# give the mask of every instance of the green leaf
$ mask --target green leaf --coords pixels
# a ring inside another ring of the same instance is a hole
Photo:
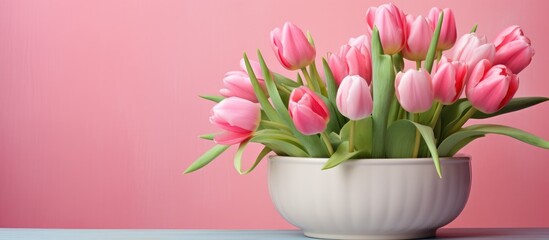
[[[478,25],[479,24],[475,24],[475,26],[471,29],[470,33],[475,33],[477,31]]]
[[[330,142],[334,148],[335,149],[339,148],[338,147],[342,142],[341,136],[334,132],[331,132],[328,136]]]
[[[371,157],[372,151],[372,131],[373,125],[372,118],[370,115],[369,117],[356,121],[355,122],[354,146],[360,153],[358,157],[361,158],[366,158]],[[351,125],[349,121],[341,130],[340,134],[343,141],[349,141]]]
[[[318,84],[320,91],[321,95],[326,97],[328,96],[327,91],[326,85],[320,76],[317,69],[315,60],[314,62],[310,64],[310,70],[311,74],[310,74],[313,79],[314,82],[315,80]]]
[[[268,128],[280,130],[290,132],[290,130],[286,125],[279,123],[271,121],[265,120],[261,120],[260,125],[266,128]]]
[[[262,109],[270,120],[279,122],[280,120],[279,116],[277,115],[275,110],[270,103],[267,98],[267,97],[259,83],[248,59],[247,54],[244,53],[244,54],[243,58],[246,66],[247,72],[251,81],[254,91],[254,92],[257,97]],[[270,74],[268,73],[263,73],[265,77],[265,75],[270,76]]]
[[[289,156],[302,157],[309,157],[309,155],[303,150],[299,147],[290,142],[281,139],[269,137],[270,136],[255,136],[250,139],[250,142],[254,142],[262,144],[268,147],[280,155],[282,153],[283,153]]]
[[[347,121],[344,116],[341,115],[337,109],[336,105],[337,87],[333,74],[326,60],[323,57],[322,61],[325,74],[327,88],[328,100],[330,103],[331,107],[335,109],[334,114],[335,115],[330,115],[331,117],[330,121],[331,120],[337,121],[340,129]]]
[[[292,135],[286,132],[281,130],[271,129],[264,129],[257,131],[254,133],[254,137],[263,137],[276,139],[280,140],[285,141],[298,147],[305,151],[305,149],[299,141]]]
[[[414,149],[414,144],[416,132],[416,128],[406,120],[400,120],[393,123],[388,129],[387,133],[387,137],[385,141],[386,148],[385,149],[386,153],[386,157],[391,158],[408,158],[412,157]]]
[[[185,174],[193,172],[203,167],[208,164],[231,146],[227,145],[215,145],[214,147],[209,150],[200,157],[189,166],[184,172]]]
[[[205,134],[198,137],[202,138],[200,139],[210,140],[214,140],[214,138],[216,134]]]
[[[440,116],[442,128],[442,135],[445,135],[472,107],[470,102],[465,98],[461,98],[463,99],[458,99],[455,103],[451,105],[443,106]]]
[[[340,131],[343,124],[346,120],[345,119],[339,112],[337,109],[337,106],[332,104],[325,96],[319,95],[318,95],[325,103],[329,111],[329,114],[330,118],[328,122],[326,132],[338,132]]]
[[[472,117],[472,118],[477,119],[483,119],[492,117],[500,115],[507,113],[516,111],[536,105],[540,103],[542,103],[549,100],[549,98],[543,97],[520,97],[522,98],[517,98],[511,99],[511,101],[505,106],[500,110],[494,113],[488,114],[480,112],[482,111],[477,111]]]
[[[200,97],[204,99],[212,101],[217,103],[223,100],[225,98],[222,96],[206,95],[201,95]]]
[[[269,70],[266,65],[263,57],[260,51],[258,49],[258,57],[263,73],[266,86],[270,97],[278,115],[287,126],[289,127],[293,134],[305,148],[307,153],[312,157],[318,157],[327,156],[327,152],[322,146],[320,140],[317,136],[306,136],[302,134],[296,129],[290,116],[288,110],[285,106],[278,92],[275,84],[270,75],[271,75]]]
[[[431,73],[431,72],[435,58],[436,51],[437,49],[436,48],[438,44],[441,28],[444,16],[443,11],[441,11],[439,15],[439,17],[437,25],[432,38],[430,44],[427,54],[424,67],[427,71],[427,72]]]
[[[378,30],[375,26],[372,35],[372,48],[373,76],[372,84],[373,90],[373,111],[372,115],[373,123],[373,140],[374,138],[372,149],[372,157],[377,158],[383,158],[385,152],[384,145],[388,122],[390,105],[394,95],[394,85],[395,75],[391,57],[388,55],[384,55]]]
[[[249,142],[250,141],[245,141],[240,143],[238,148],[235,154],[233,163],[235,168],[239,174],[243,174],[243,172],[241,168],[241,165],[243,153],[245,150]]]
[[[261,161],[268,153],[272,151],[272,150],[265,146],[256,158],[256,159],[253,164],[248,170],[244,171],[242,169],[242,156],[244,151],[248,144],[248,141],[247,141],[240,144],[238,149],[235,155],[234,162],[234,166],[238,173],[242,175],[250,173]]]
[[[300,85],[300,84],[293,80],[282,75],[277,73],[273,73],[274,79],[274,80],[276,83],[284,85],[291,88],[296,88],[302,85]]]
[[[433,131],[429,126],[422,125],[409,120],[402,119],[393,123],[389,129],[388,134],[388,141],[386,142],[388,150],[387,154],[397,158],[408,157],[412,157],[415,138],[415,129],[417,129],[428,148],[433,160],[437,172],[440,177],[442,177],[442,173],[440,167],[439,157],[436,146],[436,142]]]
[[[347,141],[343,141],[339,146],[336,151],[329,159],[323,167],[322,170],[324,170],[332,168],[340,164],[345,161],[350,159],[359,153],[359,151],[355,151],[350,153],[348,151],[349,146],[349,142]]]
[[[546,149],[549,149],[549,142],[542,139],[532,134],[519,129],[514,128],[506,126],[490,124],[480,124],[476,125],[469,126],[463,129],[465,131],[478,131],[482,132],[486,134],[496,134],[505,135],[514,138],[518,140],[529,144],[535,146]]]
[[[468,143],[477,138],[485,136],[485,133],[481,131],[464,130],[463,129],[449,136],[441,142],[438,147],[438,151],[441,156],[446,157],[450,157],[458,151]]]

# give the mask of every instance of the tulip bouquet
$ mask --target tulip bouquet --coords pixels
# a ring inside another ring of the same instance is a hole
[[[295,80],[269,70],[260,51],[256,52],[259,61],[253,61],[245,54],[240,63],[241,70],[228,72],[223,79],[224,88],[220,90],[221,96],[202,96],[217,103],[213,108],[210,121],[224,132],[200,136],[205,139],[214,141],[216,145],[196,160],[185,172],[192,172],[208,164],[232,145],[239,145],[233,161],[238,173],[249,173],[270,151],[282,156],[329,158],[323,169],[333,168],[344,161],[361,158],[408,158],[429,157],[433,159],[436,170],[441,175],[439,157],[452,156],[468,143],[487,134],[499,134],[509,136],[532,145],[549,149],[549,142],[524,131],[501,125],[481,124],[464,127],[468,119],[483,119],[519,110],[547,101],[545,97],[531,97],[513,98],[519,84],[518,74],[529,64],[534,54],[530,40],[517,25],[505,29],[491,42],[476,32],[477,26],[458,39],[454,15],[450,9],[432,8],[427,17],[407,15],[392,3],[369,8],[366,14],[365,34],[351,39],[335,53],[329,53],[322,60],[323,72],[319,72],[315,62],[316,50],[311,34],[304,34],[295,24],[287,23],[271,32],[271,45],[277,59],[287,70],[296,71]],[[258,143],[264,146],[249,170],[242,170],[242,155],[249,143]],[[466,98],[460,98],[464,91]]]

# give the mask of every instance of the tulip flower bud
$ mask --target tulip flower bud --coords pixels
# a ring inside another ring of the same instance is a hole
[[[427,53],[429,49],[430,42],[433,36],[433,28],[429,24],[427,20],[423,16],[419,16],[415,18],[411,15],[407,15],[406,19],[406,23],[408,36],[406,40],[406,45],[402,52],[404,58],[414,61],[421,61],[426,59]]]
[[[370,51],[371,45],[371,40],[370,42],[371,36],[369,35],[364,34],[354,38],[350,38],[348,42],[348,46],[349,45],[356,48],[366,57],[369,62],[371,62],[371,49]]]
[[[466,94],[468,99],[475,108],[487,114],[493,113],[504,107],[512,98],[518,88],[519,78],[509,69],[504,65],[496,65],[491,67],[490,62],[486,60],[481,60],[475,67],[471,73],[469,80],[466,87]]]
[[[432,105],[434,96],[431,78],[428,72],[423,69],[418,70],[410,69],[405,72],[400,72],[396,75],[395,82],[395,94],[402,107],[407,111],[411,113],[417,113],[424,112],[430,109]]]
[[[316,51],[313,45],[308,40],[302,30],[292,23],[286,22],[281,30],[280,28],[275,28],[271,33],[271,45],[275,54],[279,61],[286,69],[295,70],[303,68],[311,64],[314,60],[316,55]]]
[[[524,68],[528,66],[535,52],[531,45],[530,39],[525,36],[521,28],[515,25],[516,26],[511,26],[502,31],[496,38],[494,42],[496,47],[496,51],[494,60],[494,64],[502,64],[507,66],[513,73],[517,74],[523,70]]]
[[[242,59],[240,63],[242,70],[240,71],[233,71],[227,72],[223,79],[224,88],[220,89],[220,94],[225,97],[237,97],[245,99],[254,102],[258,102],[254,89],[248,74],[247,73],[246,68]],[[256,75],[258,81],[265,94],[267,94],[266,88],[261,72],[260,67],[258,62],[250,60],[253,70]]]
[[[437,46],[437,50],[447,50],[453,47],[456,41],[457,37],[457,31],[454,14],[451,9],[447,8],[441,10],[441,8],[433,7],[428,14],[428,18],[430,23],[433,30],[436,29],[439,20],[439,16],[441,11],[444,13],[440,32],[439,39]]]
[[[371,60],[369,56],[368,57],[363,55],[358,48],[353,47],[349,45],[343,45],[338,54],[330,54],[328,58],[328,63],[333,74],[337,85],[339,85],[344,77],[351,75],[358,75],[365,79],[370,83],[372,71],[371,66]]]
[[[218,144],[227,145],[231,145],[240,143],[250,138],[259,125],[261,118],[261,111],[259,105],[245,99],[234,97],[230,97],[223,100],[214,106],[210,118],[211,123],[225,130],[225,132],[219,134],[214,137],[214,141]]]
[[[453,103],[461,96],[463,89],[465,85],[465,80],[467,73],[467,66],[462,62],[457,61],[449,62],[444,56],[438,65],[437,69],[432,78],[433,82],[433,87],[435,99],[439,101],[444,105],[449,105]]]
[[[378,29],[383,49],[385,54],[395,54],[399,52],[404,48],[407,36],[406,29],[406,21],[404,13],[393,4],[389,2],[388,4],[384,4],[378,7],[373,7],[369,8],[366,14],[366,21],[370,32],[373,30],[374,26]]]
[[[494,43],[496,47],[496,50],[500,49],[504,45],[516,40],[519,40],[520,38],[525,37],[523,30],[517,25],[513,25],[506,28],[500,32],[496,38],[495,37]],[[528,44],[532,44],[531,43],[527,37],[526,39]]]
[[[297,130],[306,135],[311,135],[323,132],[326,128],[329,118],[329,112],[327,107],[323,100],[312,91],[306,87],[302,86],[293,90],[290,95],[288,110]]]
[[[337,92],[336,103],[337,106],[342,115],[352,120],[359,120],[364,118],[372,113],[373,104],[372,103],[372,98],[368,84],[365,79],[357,75],[351,75],[344,78]]]
[[[487,40],[485,36],[479,37],[474,33],[470,33],[464,35],[457,41],[453,51],[453,60],[465,62],[467,65],[468,69],[473,69],[481,60],[486,59],[491,63],[493,62],[495,54],[495,45],[492,43],[487,43]]]

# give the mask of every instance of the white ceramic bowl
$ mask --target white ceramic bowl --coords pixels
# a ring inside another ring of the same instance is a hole
[[[454,220],[464,208],[469,195],[471,180],[470,157],[441,158],[442,178],[438,177],[431,158],[412,159],[371,159],[351,160],[329,170],[320,170],[328,159],[271,156],[269,160],[268,181],[271,198],[279,213],[290,223],[303,230],[304,234],[309,237],[333,239],[405,239],[429,237],[435,236],[436,230]]]

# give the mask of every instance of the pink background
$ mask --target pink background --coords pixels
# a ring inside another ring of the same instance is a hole
[[[159,1],[109,0],[89,1],[54,0],[50,1],[0,1],[0,227],[113,228],[291,228],[276,212],[269,199],[266,182],[266,164],[262,164],[250,175],[240,176],[233,170],[231,154],[226,154],[202,171],[184,176],[180,173],[212,143],[198,139],[197,135],[217,131],[207,122],[212,103],[197,98],[199,94],[215,94],[221,86],[221,79],[226,71],[237,69],[243,50],[255,57],[256,48],[261,49],[272,67],[280,71],[269,45],[269,31],[288,20],[311,31],[315,37],[319,55],[335,50],[350,37],[365,32],[364,15],[367,7],[383,3],[379,1],[345,1],[345,5],[327,1],[305,3],[301,1]],[[450,227],[549,227],[549,151],[536,148],[505,137],[489,136],[470,145],[463,151],[473,156],[473,185],[470,200],[462,214]],[[396,1],[403,10],[412,14],[426,14],[431,6],[452,7],[455,13],[460,34],[468,31],[475,23],[479,24],[478,32],[493,39],[500,30],[511,24],[521,24],[537,51],[534,61],[520,76],[522,81],[517,96],[549,96],[549,82],[546,76],[549,54],[546,24],[548,5],[543,1],[468,1],[451,2],[431,1]],[[549,139],[547,126],[549,103],[517,113],[495,118],[492,122],[518,127]]]

